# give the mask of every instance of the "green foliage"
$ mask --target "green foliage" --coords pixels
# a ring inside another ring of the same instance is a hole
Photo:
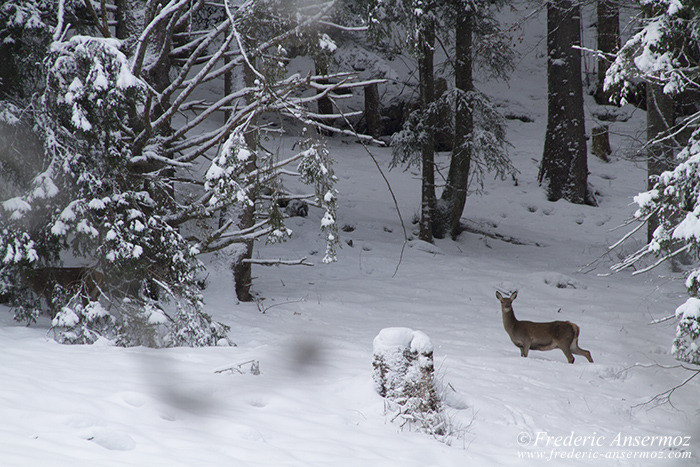
[[[393,157],[391,166],[395,167],[401,164],[416,165],[420,164],[420,149],[427,132],[454,134],[454,111],[457,99],[464,100],[474,114],[474,131],[466,136],[465,144],[469,146],[471,155],[471,168],[470,183],[475,182],[471,188],[478,192],[483,186],[486,173],[494,173],[499,178],[516,172],[508,156],[508,143],[506,139],[506,125],[504,117],[485,95],[477,91],[465,92],[453,90],[446,93],[426,110],[414,109],[401,131],[393,135],[391,143]],[[434,127],[426,127],[425,121],[437,122]],[[427,112],[433,113],[432,118],[428,118]]]
[[[19,276],[43,266],[59,264],[59,253],[68,249],[74,257],[90,264],[106,276],[99,296],[111,305],[104,309],[100,302],[84,303],[80,294],[52,293],[52,309],[59,310],[52,321],[59,341],[74,343],[91,343],[101,335],[124,345],[211,345],[225,335],[225,327],[212,327],[210,318],[202,312],[202,301],[195,281],[202,266],[196,258],[197,251],[166,220],[173,205],[153,201],[144,181],[133,169],[131,146],[133,131],[128,125],[130,111],[144,101],[144,84],[131,74],[126,58],[117,48],[117,41],[74,35],[69,41],[53,43],[45,62],[46,88],[36,122],[44,141],[44,170],[35,176],[28,194],[5,201],[0,216],[0,247],[3,282],[16,290],[24,288]],[[22,291],[14,293],[17,318],[31,322],[36,319],[37,302]],[[154,321],[155,311],[169,318]],[[134,324],[149,322],[150,328]],[[174,308],[166,310],[169,301]]]

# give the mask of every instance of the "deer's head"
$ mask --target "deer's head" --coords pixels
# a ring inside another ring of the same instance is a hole
[[[501,303],[503,313],[504,312],[508,312],[513,311],[512,307],[512,303],[517,297],[517,291],[513,292],[509,297],[504,297],[500,292],[496,291],[496,297]]]

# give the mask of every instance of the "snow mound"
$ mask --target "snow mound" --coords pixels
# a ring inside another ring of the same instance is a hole
[[[433,351],[433,347],[432,343],[427,335],[420,331],[415,331],[409,328],[401,327],[383,328],[373,341],[373,351],[375,355],[380,355],[401,348],[409,348],[414,352],[425,354]]]

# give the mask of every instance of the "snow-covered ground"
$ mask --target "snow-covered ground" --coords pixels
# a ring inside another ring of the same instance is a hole
[[[632,214],[631,197],[646,186],[643,165],[626,159],[632,140],[615,135],[613,161],[606,164],[590,156],[590,181],[598,192],[599,208],[547,202],[536,180],[546,121],[546,80],[540,33],[529,35],[523,49],[535,47],[520,64],[513,84],[480,83],[507,108],[533,116],[534,122],[509,121],[512,160],[519,173],[516,180],[489,180],[484,195],[469,197],[464,219],[474,232],[464,232],[457,241],[437,240],[434,246],[411,240],[402,255],[403,233],[386,185],[368,155],[352,139],[332,138],[330,142],[336,162],[343,243],[337,264],[321,265],[324,246],[318,230],[321,213],[312,209],[308,217],[289,220],[295,236],[284,245],[259,246],[255,253],[266,258],[307,256],[317,267],[254,268],[255,289],[263,299],[259,304],[237,304],[225,256],[210,257],[206,310],[230,326],[235,347],[155,349],[59,345],[47,337],[47,325],[28,328],[13,323],[10,313],[0,306],[0,466],[182,466],[215,465],[246,466],[407,466],[540,465],[551,455],[579,456],[551,461],[553,465],[697,465],[700,452],[699,381],[693,381],[672,394],[671,404],[644,404],[686,378],[685,371],[657,366],[678,364],[669,353],[675,329],[673,320],[650,326],[649,321],[671,314],[685,299],[682,277],[662,267],[635,279],[627,273],[603,277],[619,253],[610,253],[593,266],[580,270],[626,232],[616,228]],[[383,327],[405,326],[428,334],[434,346],[436,368],[455,433],[450,446],[391,422],[372,384],[372,341]],[[591,351],[595,364],[580,357],[570,366],[561,351],[533,352],[524,360],[503,329],[495,290],[507,291],[520,291],[514,307],[517,318],[537,321],[570,320],[581,326],[580,346]],[[418,209],[419,185],[417,172],[387,169],[391,150],[372,147],[394,190],[410,236],[415,227],[409,222]],[[613,134],[637,134],[643,127],[643,113],[629,108],[632,118],[626,123],[612,123]],[[682,442],[647,441],[647,446],[618,447],[627,437],[680,436]],[[622,451],[638,459],[604,459]],[[623,251],[635,250],[641,240],[632,239]],[[259,363],[259,374],[253,374],[251,362]],[[687,451],[692,459],[672,459]],[[588,437],[573,446],[574,436]],[[595,106],[587,97],[587,113]]]

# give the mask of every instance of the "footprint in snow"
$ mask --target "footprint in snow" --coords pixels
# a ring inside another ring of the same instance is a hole
[[[93,428],[91,434],[85,438],[95,443],[108,450],[128,451],[134,449],[136,445],[135,441],[126,433],[108,428]]]
[[[147,402],[147,397],[143,394],[136,392],[125,392],[120,395],[123,402],[133,407],[140,407],[144,406]]]
[[[268,401],[260,397],[251,397],[246,401],[248,405],[258,408],[263,408],[267,406],[268,405]]]

